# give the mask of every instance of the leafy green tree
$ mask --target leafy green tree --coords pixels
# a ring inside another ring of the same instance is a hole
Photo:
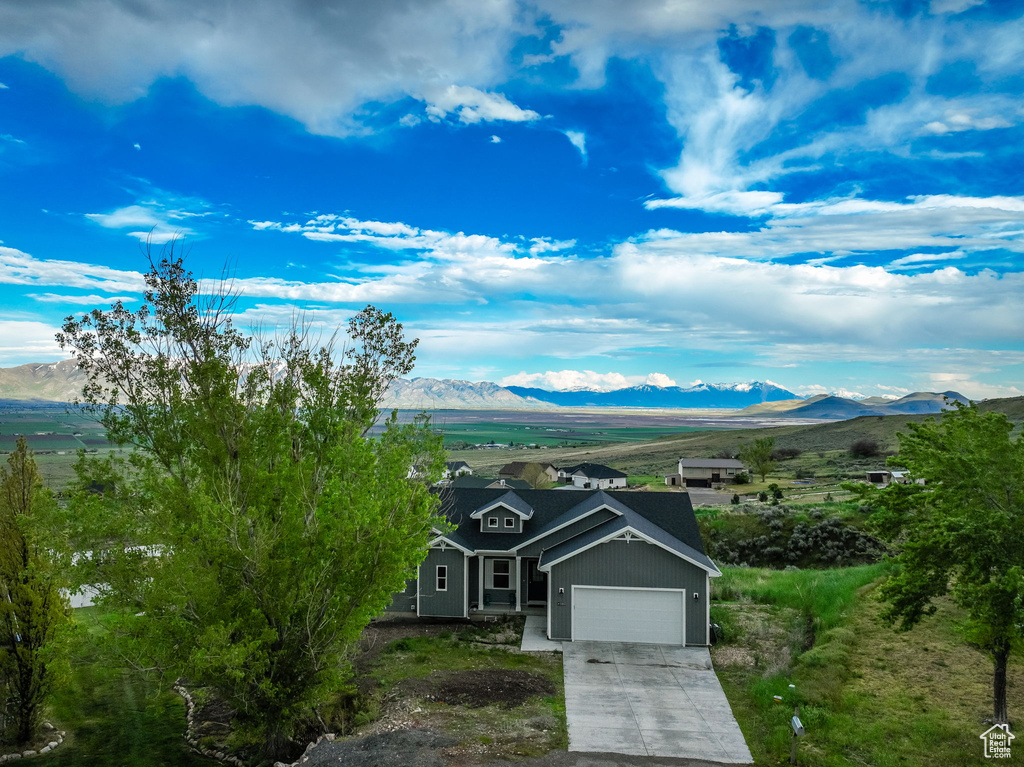
[[[540,463],[532,462],[525,465],[519,477],[529,483],[532,488],[537,489],[543,489],[549,487],[552,483],[548,475]]]
[[[404,341],[401,323],[371,306],[351,318],[345,350],[335,355],[333,338],[322,346],[300,327],[277,338],[247,336],[232,325],[229,285],[202,299],[199,284],[172,250],[146,274],[145,306],[131,313],[118,301],[111,309],[68,318],[58,339],[85,372],[84,407],[103,423],[112,442],[135,447],[127,461],[85,459],[71,513],[77,539],[96,551],[80,580],[106,584],[100,601],[119,610],[115,628],[120,651],[136,664],[210,687],[236,711],[236,732],[262,743],[266,757],[281,758],[293,754],[292,736],[316,718],[315,707],[348,677],[347,654],[370,619],[380,614],[423,560],[433,528],[445,528],[429,485],[441,477],[445,456],[440,440],[423,421],[400,426],[395,412],[380,425],[378,403],[392,381],[413,369],[415,342]],[[420,467],[416,480],[407,479],[411,465]]]
[[[41,519],[53,507],[53,498],[42,486],[36,466],[25,439],[21,436],[5,467],[0,469],[0,681],[4,682],[7,691],[3,705],[10,722],[8,737],[16,744],[29,743],[37,734],[47,696],[63,675],[62,630],[68,619],[68,607],[61,592],[53,545],[46,546],[41,537]]]
[[[872,521],[880,533],[898,543],[897,571],[880,589],[880,597],[890,603],[884,615],[901,630],[908,630],[935,611],[934,599],[947,593],[967,612],[966,629],[969,640],[993,659],[993,715],[995,723],[1007,723],[1006,672],[1009,655],[1024,648],[1024,437],[1011,438],[1012,426],[1003,414],[980,412],[975,404],[953,403],[954,408],[923,424],[908,423],[909,434],[900,434],[899,462],[916,478],[926,478],[929,486],[892,484],[883,489],[860,487],[877,510]]]
[[[768,474],[775,468],[776,463],[773,457],[775,441],[773,437],[763,437],[756,439],[750,444],[743,447],[740,451],[738,456],[740,460],[756,474],[760,474],[762,483]]]

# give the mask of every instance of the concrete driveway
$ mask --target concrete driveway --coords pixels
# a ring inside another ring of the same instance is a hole
[[[707,648],[605,642],[563,642],[565,692],[570,751],[598,752],[698,759],[728,763],[748,764],[752,758],[713,668]]]

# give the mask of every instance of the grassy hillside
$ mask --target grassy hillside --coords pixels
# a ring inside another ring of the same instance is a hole
[[[791,741],[790,718],[797,703],[807,735],[800,739],[798,763],[835,767],[935,767],[956,767],[986,764],[978,735],[990,726],[985,721],[991,714],[992,661],[966,644],[957,626],[964,613],[947,599],[938,600],[938,611],[910,632],[898,633],[878,620],[882,606],[874,597],[872,582],[886,572],[885,564],[834,570],[785,572],[747,568],[726,568],[724,577],[716,580],[712,619],[723,624],[724,641],[713,649],[714,665],[758,765],[786,764]],[[1011,720],[1020,721],[1024,696],[1024,663],[1019,656],[1012,660],[1007,680]],[[783,696],[783,703],[774,703],[773,695]]]

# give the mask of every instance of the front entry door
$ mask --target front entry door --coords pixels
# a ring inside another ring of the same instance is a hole
[[[529,559],[527,562],[527,579],[528,583],[527,592],[527,602],[532,603],[537,602],[546,603],[547,599],[547,574],[537,569],[538,559]]]

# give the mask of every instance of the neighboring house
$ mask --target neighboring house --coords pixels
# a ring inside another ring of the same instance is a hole
[[[584,463],[558,470],[558,477],[563,482],[582,489],[610,489],[626,487],[627,474],[604,465],[589,463]]]
[[[671,494],[568,490],[497,490],[452,488],[442,491],[442,509],[453,529],[435,536],[415,578],[395,597],[388,612],[413,613],[422,617],[469,617],[483,614],[544,613],[547,617],[547,636],[551,639],[643,642],[678,645],[709,645],[709,579],[722,574],[704,552],[692,506],[686,494]]]
[[[455,488],[493,489],[497,488],[514,489],[531,489],[531,485],[524,480],[512,479],[498,479],[463,475],[455,478],[447,486]]]
[[[885,486],[891,483],[902,484],[910,484],[912,483],[922,485],[927,484],[924,478],[911,479],[907,470],[877,470],[866,472],[866,479],[868,483]]]
[[[465,461],[450,461],[446,463],[444,475],[445,478],[452,478],[462,476],[472,475],[473,471]]]
[[[666,475],[665,479],[666,485],[680,485],[688,487],[710,487],[716,484],[723,484],[734,483],[736,474],[744,472],[744,466],[742,462],[736,459],[724,459],[720,458],[704,459],[680,458],[678,465],[678,473]]]
[[[506,464],[499,470],[498,475],[503,478],[510,479],[517,479],[522,478],[524,470],[531,462],[514,461]],[[543,462],[535,462],[541,467],[550,482],[555,482],[558,478],[558,470],[551,463]]]

